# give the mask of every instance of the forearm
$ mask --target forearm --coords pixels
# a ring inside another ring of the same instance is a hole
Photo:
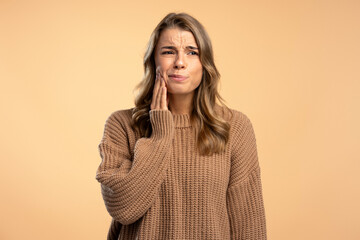
[[[243,239],[250,240],[267,240],[267,235],[265,213],[263,200],[262,187],[260,173],[260,168],[256,168],[248,177],[246,180],[233,186],[230,186],[227,192],[227,202],[229,218],[231,229],[231,240],[237,240]]]
[[[149,141],[140,139],[136,144],[134,152],[134,159],[130,170],[126,169],[129,167],[100,171],[97,173],[96,178],[101,184],[103,198],[108,211],[113,218],[124,224],[129,224],[135,221],[143,215],[150,207],[159,190],[161,184],[165,176],[171,152],[171,148],[168,143],[162,141],[150,143]],[[102,143],[99,147],[104,154],[108,153],[110,147]],[[112,156],[104,156],[108,159]]]
[[[116,117],[111,117],[107,122],[104,133],[104,137],[98,147],[102,160],[96,174],[96,178],[101,184],[102,195],[107,209],[110,215],[116,220],[122,224],[130,224],[138,219],[150,208],[158,193],[161,184],[165,176],[172,150],[172,141],[174,133],[173,120],[170,111],[162,111],[157,110],[150,113],[150,118],[153,129],[151,137],[147,138],[144,137],[137,140],[134,147],[133,153],[130,153],[128,145],[127,134],[121,129],[116,121]]]

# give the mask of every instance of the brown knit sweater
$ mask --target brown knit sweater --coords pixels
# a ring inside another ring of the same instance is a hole
[[[267,239],[265,215],[262,192],[262,188],[255,135],[252,125],[248,117],[242,112],[231,109],[234,114],[233,118],[225,111],[221,111],[225,120],[227,118],[231,126],[230,137],[225,152],[206,156],[199,155],[196,150],[195,137],[196,129],[191,125],[189,114],[173,114],[168,110],[150,110],[150,118],[153,130],[151,138],[140,138],[130,126],[132,109],[114,111],[106,120],[103,137],[98,147],[102,160],[96,172],[96,178],[101,184],[101,192],[107,210],[112,218],[108,234],[108,239],[130,240],[134,239],[165,240],[183,240],[187,239],[196,240],[208,240],[213,239],[224,240],[231,239],[262,240]]]

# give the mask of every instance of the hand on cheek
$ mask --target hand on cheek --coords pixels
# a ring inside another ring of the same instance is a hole
[[[165,85],[167,88],[167,80],[168,82],[166,71],[164,71],[160,65],[158,65],[156,70],[156,74],[160,74],[160,75],[164,80]]]
[[[165,83],[165,79],[162,77],[164,76],[159,67],[156,70],[156,77],[153,92],[152,101],[150,107],[152,109],[158,109],[167,110],[168,108],[169,100],[167,92],[167,88]]]

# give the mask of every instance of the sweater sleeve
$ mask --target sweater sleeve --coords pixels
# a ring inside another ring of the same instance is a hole
[[[124,225],[133,223],[144,215],[155,200],[166,173],[172,148],[172,140],[174,133],[174,129],[172,115],[169,110],[150,110],[150,121],[152,125],[152,134],[150,138],[141,138],[136,141],[133,156],[129,151],[127,135],[125,130],[121,123],[114,113],[108,118],[105,124],[104,135],[98,147],[102,160],[97,170],[96,175],[97,181],[101,183],[101,190],[104,202],[107,210],[113,219]]]
[[[267,240],[267,235],[265,213],[262,191],[260,168],[258,160],[256,141],[253,127],[247,115],[241,114],[239,118],[241,121],[234,125],[234,140],[232,146],[230,182],[227,192],[227,209],[229,217],[232,240]]]

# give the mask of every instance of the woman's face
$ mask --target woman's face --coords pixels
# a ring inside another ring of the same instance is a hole
[[[203,71],[199,56],[199,50],[192,32],[182,30],[178,28],[171,28],[169,29],[165,29],[161,32],[155,51],[155,64],[164,78],[166,85],[168,94],[193,94],[195,89],[199,86],[202,78],[202,71]]]

